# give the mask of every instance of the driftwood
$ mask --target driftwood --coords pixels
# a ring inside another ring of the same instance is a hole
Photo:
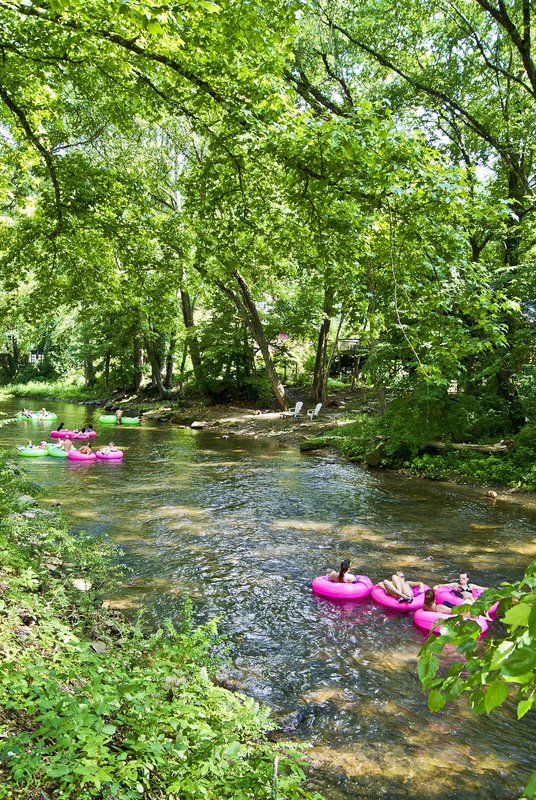
[[[463,450],[489,454],[504,452],[508,449],[508,444],[502,441],[498,443],[490,445],[486,445],[463,443],[429,442],[426,446],[427,448],[439,450],[449,449],[456,450]]]

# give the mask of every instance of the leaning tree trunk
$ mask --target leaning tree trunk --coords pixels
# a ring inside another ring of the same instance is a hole
[[[248,285],[241,274],[236,269],[233,274],[237,281],[240,289],[240,296],[230,287],[218,279],[212,279],[220,290],[230,298],[238,310],[245,324],[250,331],[260,350],[271,387],[278,404],[282,410],[286,410],[287,406],[284,387],[280,380],[271,356],[269,343],[265,335],[259,315]],[[206,279],[207,273],[198,262],[195,267]]]
[[[284,385],[281,382],[271,356],[269,345],[254,301],[247,283],[241,274],[236,270],[234,274],[238,283],[242,297],[244,308],[247,314],[244,318],[259,348],[262,355],[269,380],[276,399],[281,409],[286,410],[287,406],[286,402]]]
[[[106,388],[108,388],[110,379],[110,372],[111,354],[109,353],[105,356],[104,365],[104,383]]]

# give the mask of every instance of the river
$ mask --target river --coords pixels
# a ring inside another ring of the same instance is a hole
[[[532,714],[517,723],[513,703],[487,717],[472,717],[464,697],[439,714],[430,714],[416,674],[417,654],[424,640],[408,615],[390,615],[370,602],[337,604],[311,595],[310,580],[349,557],[354,572],[366,573],[375,581],[400,568],[410,577],[432,584],[454,578],[459,570],[469,570],[472,581],[486,586],[520,578],[527,563],[536,557],[535,512],[506,502],[485,500],[481,491],[367,471],[329,454],[308,454],[262,441],[178,428],[145,420],[140,428],[99,426],[100,409],[63,403],[46,403],[68,427],[92,424],[98,431],[98,444],[113,439],[125,452],[124,462],[79,464],[51,458],[21,459],[32,478],[44,486],[46,502],[60,501],[76,527],[108,537],[124,549],[124,560],[132,569],[115,601],[125,609],[145,608],[151,622],[175,617],[186,592],[194,599],[198,621],[216,617],[233,646],[228,678],[281,715],[300,709],[302,721],[293,738],[310,742],[307,758],[313,763],[312,784],[330,800],[369,800],[411,798],[422,800],[515,800],[530,774],[536,738]],[[21,422],[0,428],[0,446],[11,447],[30,439],[48,438],[51,423]],[[20,400],[0,403],[0,411],[10,414],[22,406]]]

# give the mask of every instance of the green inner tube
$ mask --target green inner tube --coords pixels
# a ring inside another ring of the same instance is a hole
[[[60,458],[68,458],[68,452],[54,445],[48,444],[47,449],[48,455],[53,457]]]
[[[140,423],[140,418],[138,417],[131,418],[129,417],[123,417],[121,421],[122,426],[123,425],[139,425]]]
[[[47,454],[47,450],[41,448],[35,447],[31,448],[27,447],[22,447],[21,449],[17,448],[17,452],[19,456],[26,457],[35,457],[42,456]]]
[[[58,418],[56,414],[52,413],[48,414],[45,416],[37,413],[33,413],[29,416],[23,415],[19,413],[16,416],[18,420],[22,421],[39,420],[55,420]]]
[[[118,421],[115,415],[104,415],[99,417],[99,421],[100,423],[109,424],[114,424]]]

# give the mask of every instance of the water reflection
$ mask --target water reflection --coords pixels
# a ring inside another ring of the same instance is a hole
[[[114,538],[134,572],[112,604],[130,611],[143,606],[154,623],[177,614],[185,593],[193,596],[200,621],[217,616],[234,646],[231,680],[284,716],[299,709],[300,723],[293,736],[310,740],[315,782],[331,800],[419,797],[423,799],[516,798],[531,769],[527,761],[536,739],[529,717],[517,723],[513,707],[475,721],[462,700],[437,716],[429,713],[416,676],[417,655],[423,640],[408,615],[387,614],[370,603],[335,603],[311,595],[310,579],[350,556],[353,569],[379,579],[399,568],[432,584],[455,577],[458,571],[469,569],[473,581],[484,585],[518,578],[535,553],[534,514],[500,501],[486,501],[478,493],[376,473],[372,474],[330,456],[297,455],[296,451],[253,440],[241,440],[143,422],[140,428],[113,428],[113,439],[126,452],[123,463],[66,464],[51,458],[24,463],[31,475],[46,486],[48,498],[62,503],[73,515],[77,526]],[[56,403],[54,408],[67,425],[94,424],[99,432],[98,443],[110,440],[112,433],[96,423],[100,411]],[[20,423],[0,430],[0,442],[12,445],[30,437],[39,438],[52,426]]]

